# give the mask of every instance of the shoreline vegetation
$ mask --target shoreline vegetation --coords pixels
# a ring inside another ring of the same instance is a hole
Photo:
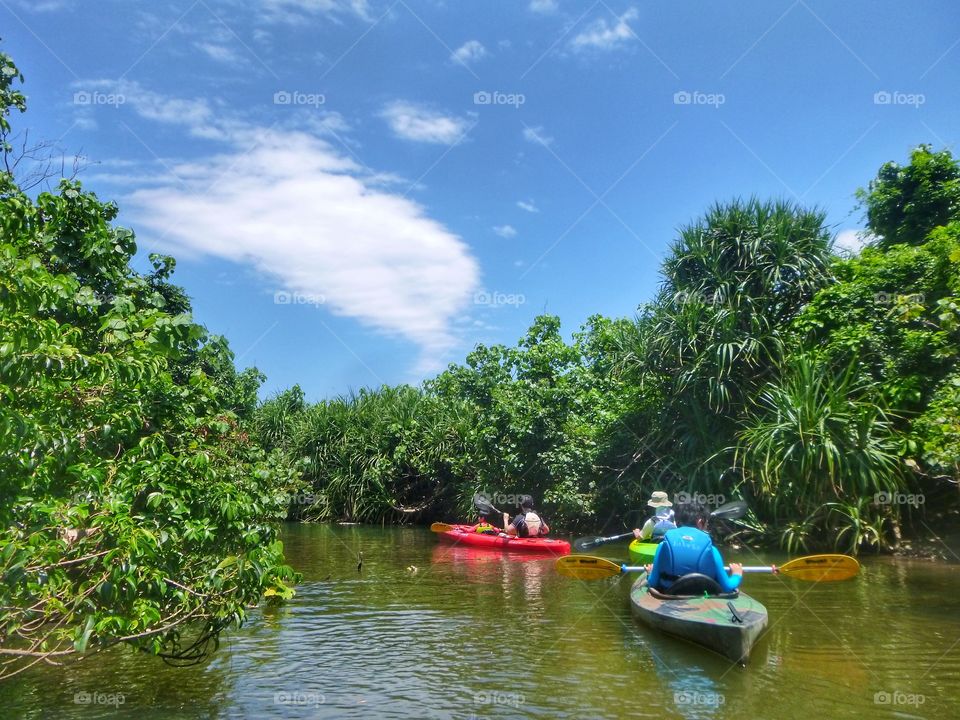
[[[914,148],[908,166],[887,163],[857,196],[867,221],[866,245],[856,256],[837,255],[823,212],[786,202],[736,199],[716,206],[681,230],[664,265],[659,294],[630,320],[594,316],[566,343],[557,316],[539,316],[516,347],[478,345],[464,360],[419,386],[380,387],[308,406],[298,386],[265,401],[254,414],[254,431],[265,449],[285,457],[305,484],[289,511],[292,518],[311,521],[400,522],[464,519],[474,513],[469,500],[477,490],[504,500],[530,491],[555,526],[573,532],[637,526],[652,489],[717,505],[739,497],[748,500],[752,511],[746,520],[726,529],[733,541],[801,551],[912,551],[960,516],[960,166],[949,151]]]
[[[193,321],[189,296],[171,281],[175,259],[151,254],[152,273],[140,274],[130,266],[137,251],[133,231],[113,225],[118,210],[70,179],[34,196],[19,177],[11,116],[26,110],[21,76],[8,55],[0,58],[0,424],[0,679],[121,644],[177,664],[198,663],[213,651],[222,630],[242,624],[250,606],[289,598],[299,577],[286,563],[278,536],[280,520],[417,523],[468,517],[472,495],[482,490],[511,510],[508,494],[532,493],[552,525],[567,534],[639,525],[652,489],[720,503],[744,497],[752,513],[727,536],[735,542],[780,546],[791,552],[831,548],[850,553],[901,549],[960,515],[960,163],[947,151],[918,146],[905,165],[888,162],[858,195],[870,241],[857,256],[839,256],[822,209],[754,198],[718,203],[680,231],[664,263],[659,293],[632,318],[592,317],[568,342],[556,316],[538,316],[517,346],[478,345],[464,360],[418,386],[381,387],[310,405],[298,385],[258,403],[263,375],[255,368],[239,371],[227,342]]]

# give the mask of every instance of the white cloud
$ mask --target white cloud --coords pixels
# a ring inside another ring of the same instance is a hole
[[[517,230],[508,224],[498,226],[494,226],[493,229],[494,233],[503,238],[509,239],[517,236]]]
[[[528,201],[517,201],[516,206],[530,213],[539,213],[539,207],[538,209],[532,199]]]
[[[594,22],[582,32],[573,38],[571,45],[575,51],[588,49],[611,50],[636,37],[628,22],[636,18],[638,14],[635,8],[631,8],[618,17],[615,25],[603,17]]]
[[[467,123],[464,119],[441,114],[410,102],[398,101],[389,104],[381,114],[387,121],[394,133],[400,138],[413,141],[451,145],[457,143],[463,136],[467,128]]]
[[[79,130],[90,131],[97,130],[99,127],[97,120],[88,112],[79,112],[74,118],[74,124]]]
[[[845,229],[838,233],[834,241],[834,250],[838,252],[853,255],[858,254],[862,248],[872,240],[869,234],[865,230],[849,229]]]
[[[126,211],[142,237],[184,254],[216,257],[252,266],[275,283],[274,289],[326,298],[325,308],[387,334],[409,340],[420,347],[424,360],[438,361],[455,343],[451,322],[467,305],[479,282],[478,264],[462,240],[429,216],[420,204],[378,187],[349,159],[338,153],[327,142],[305,132],[234,126],[229,132],[229,149],[223,153],[171,167],[180,180],[160,187],[141,186],[125,200]]]
[[[231,48],[226,46],[208,42],[199,42],[194,45],[209,57],[218,62],[233,64],[244,62],[246,61]]]
[[[216,121],[215,114],[207,99],[189,99],[173,98],[145,89],[134,81],[100,80],[78,81],[72,84],[74,89],[87,92],[99,90],[115,95],[118,99],[122,99],[122,107],[129,107],[140,116],[151,121],[185,126],[194,136],[208,138],[224,138],[224,124]]]
[[[529,7],[531,11],[545,14],[554,13],[558,8],[557,0],[531,0]]]
[[[451,60],[466,65],[472,62],[476,62],[487,55],[487,51],[483,44],[476,40],[470,40],[456,50],[451,55]]]
[[[367,0],[259,0],[259,4],[263,7],[267,19],[295,24],[303,24],[310,16],[323,15],[329,17],[335,17],[341,15],[353,15],[367,21],[373,20]]]
[[[338,137],[350,131],[351,127],[345,119],[339,112],[333,111],[322,111],[320,112],[311,112],[304,116],[306,123],[314,133],[323,136],[331,136]]]
[[[19,0],[16,4],[26,10],[38,12],[56,12],[68,9],[73,9],[74,4],[73,0]]]
[[[553,138],[544,134],[543,127],[541,126],[537,126],[535,127],[526,127],[523,132],[523,138],[532,143],[548,146],[553,142]]]

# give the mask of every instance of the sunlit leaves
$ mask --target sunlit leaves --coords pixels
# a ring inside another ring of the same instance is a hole
[[[74,183],[62,183],[58,193],[42,193],[35,202],[19,191],[7,174],[0,174],[0,497],[0,636],[5,644],[37,652],[67,647],[85,653],[123,640],[153,653],[180,654],[181,622],[212,637],[244,616],[244,610],[270,590],[272,598],[286,596],[295,575],[285,564],[273,521],[284,516],[287,503],[274,492],[288,482],[251,442],[239,423],[252,407],[261,376],[255,371],[237,372],[225,341],[212,338],[190,318],[187,297],[167,282],[173,261],[158,260],[154,275],[142,277],[129,267],[136,247],[132,231],[110,225],[117,211]]]

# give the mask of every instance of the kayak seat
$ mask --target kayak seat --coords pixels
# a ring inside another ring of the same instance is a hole
[[[665,599],[673,599],[708,596],[726,599],[737,598],[740,592],[724,593],[722,588],[716,580],[706,575],[699,573],[688,573],[677,580],[665,591],[650,587],[650,594],[655,597]]]

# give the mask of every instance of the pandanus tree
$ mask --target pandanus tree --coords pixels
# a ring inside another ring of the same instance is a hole
[[[689,481],[714,479],[732,460],[730,453],[739,417],[761,384],[768,380],[782,354],[784,329],[814,293],[828,282],[831,237],[824,225],[825,213],[783,201],[738,200],[713,206],[702,218],[681,230],[663,267],[664,280],[659,293],[641,321],[649,326],[643,336],[647,346],[636,353],[641,371],[661,379],[664,400],[657,423],[651,428],[653,445],[674,459],[675,466]]]
[[[786,359],[776,378],[763,386],[746,418],[746,428],[739,434],[738,463],[746,468],[757,500],[755,509],[787,526],[781,536],[788,548],[806,547],[811,535],[819,535],[826,544],[837,542],[854,552],[861,543],[880,545],[886,520],[892,517],[874,499],[895,493],[901,488],[897,440],[893,431],[893,418],[883,409],[877,385],[859,372],[854,362],[839,370],[809,354],[800,353]]]

